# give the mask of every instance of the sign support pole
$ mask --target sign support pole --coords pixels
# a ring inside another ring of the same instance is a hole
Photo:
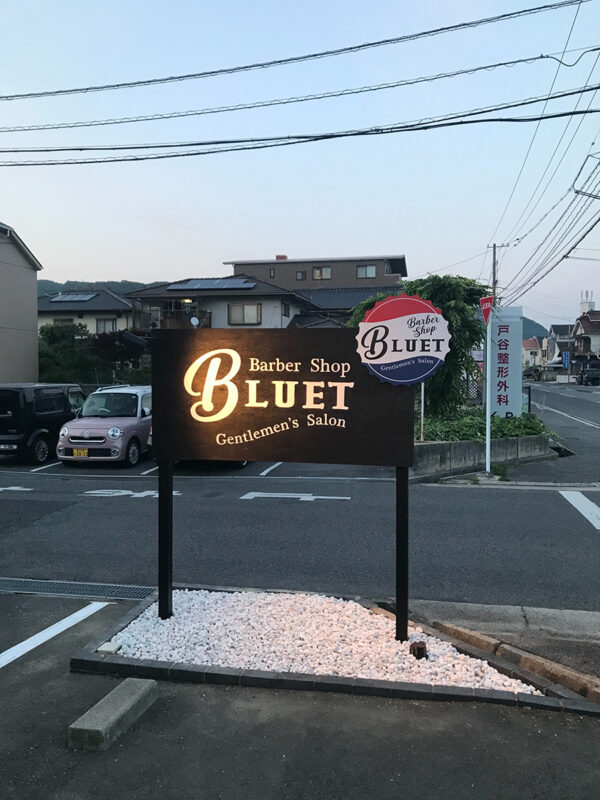
[[[158,499],[158,607],[160,619],[168,619],[173,615],[172,606],[172,575],[173,553],[173,459],[158,459],[158,490],[159,494]]]
[[[491,329],[491,320],[488,320],[487,328],[486,347],[485,381],[486,395],[485,411],[486,417],[486,438],[485,461],[485,468],[488,475],[491,471],[491,418],[490,414],[491,410]]]
[[[408,504],[409,500],[408,467],[396,467],[396,600],[396,640],[405,642],[408,638],[408,581],[409,577],[408,570],[409,557],[408,546]]]

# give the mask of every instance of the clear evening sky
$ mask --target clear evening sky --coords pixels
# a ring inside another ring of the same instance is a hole
[[[447,270],[448,265],[483,253],[490,241],[505,242],[529,200],[570,119],[542,122],[506,216],[494,233],[532,138],[536,123],[492,124],[320,142],[265,150],[140,163],[0,168],[0,220],[14,227],[46,268],[39,276],[60,281],[118,279],[153,281],[228,274],[223,261],[259,258],[406,254],[410,278],[439,270],[488,280],[492,258],[480,256]],[[101,3],[6,0],[2,6],[4,27],[0,64],[3,94],[117,82],[193,72],[279,58],[392,37],[539,5],[542,0],[431,0],[427,2],[324,0],[209,3],[105,0]],[[578,8],[572,7],[413,42],[265,70],[142,88],[0,103],[1,127],[130,116],[225,105],[370,85],[531,56],[562,53]],[[558,63],[545,61],[372,93],[256,110],[115,126],[39,132],[0,133],[0,148],[12,147],[169,142],[322,132],[385,125],[548,94]],[[527,314],[546,325],[575,319],[581,290],[592,290],[600,302],[599,261],[568,259],[519,301]],[[589,150],[600,153],[599,114],[585,117],[551,183],[522,232],[534,225],[567,190]],[[500,286],[507,285],[555,223],[560,207],[518,246],[500,250]],[[600,46],[600,4],[595,0],[580,7],[566,50]],[[600,81],[599,53],[589,53],[574,68],[560,67],[553,92]],[[591,233],[574,255],[600,259],[600,227]],[[572,120],[542,185],[550,177],[582,118]],[[577,96],[549,102],[546,113],[573,110]],[[586,93],[578,108],[600,108],[600,100]],[[542,112],[542,104],[503,114],[517,116]],[[600,209],[600,200],[590,200],[587,216]],[[564,57],[571,63],[581,54],[579,50]],[[0,153],[0,161],[21,157]]]

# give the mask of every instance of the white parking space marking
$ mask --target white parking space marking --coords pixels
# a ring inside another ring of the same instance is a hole
[[[270,466],[260,473],[260,477],[268,475],[271,471],[282,465],[283,462],[275,462]]]
[[[102,489],[98,490],[92,490],[82,493],[82,496],[109,497],[123,497],[142,498],[147,497],[158,498],[159,495],[158,490],[147,490],[140,492],[134,492],[130,490],[114,489]],[[180,496],[182,492],[175,490],[173,492],[173,496]]]
[[[250,500],[258,498],[295,499],[302,501],[327,500],[351,500],[351,497],[331,496],[317,496],[306,493],[272,493],[250,492],[239,498],[242,500]]]
[[[58,461],[56,461],[51,463],[29,470],[29,472],[38,472],[60,464],[62,462]]]
[[[141,473],[141,475],[147,475],[159,469],[158,465],[153,467]]]
[[[93,602],[83,608],[31,637],[1,653],[0,654],[0,669],[42,644],[95,613],[108,604],[107,602]]]
[[[5,491],[27,491],[25,492],[35,491],[31,488],[28,488],[17,486],[12,486],[8,487],[0,487],[0,492]]]
[[[600,507],[587,498],[580,491],[561,491],[560,494],[586,518],[596,530],[600,530]]]
[[[597,424],[590,421],[579,418],[558,410],[550,406],[540,404],[532,401],[531,405],[541,409],[555,413],[568,418],[572,420],[591,427],[595,428],[600,429],[600,424]]]

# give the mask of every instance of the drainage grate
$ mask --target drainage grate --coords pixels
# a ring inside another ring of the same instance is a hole
[[[141,600],[146,598],[155,591],[155,587],[93,583],[9,578],[0,578],[0,593],[22,593],[55,596],[63,596],[123,600]]]

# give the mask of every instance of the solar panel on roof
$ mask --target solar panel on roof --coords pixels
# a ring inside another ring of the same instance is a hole
[[[209,278],[205,279],[193,279],[180,283],[173,284],[167,287],[167,290],[177,290],[181,291],[196,290],[245,289],[250,289],[256,286],[256,283],[249,281],[245,278],[227,277],[226,278],[214,279]]]
[[[96,293],[81,294],[77,293],[65,294],[60,294],[52,298],[51,298],[50,302],[82,302],[87,301],[98,295],[97,291]]]

